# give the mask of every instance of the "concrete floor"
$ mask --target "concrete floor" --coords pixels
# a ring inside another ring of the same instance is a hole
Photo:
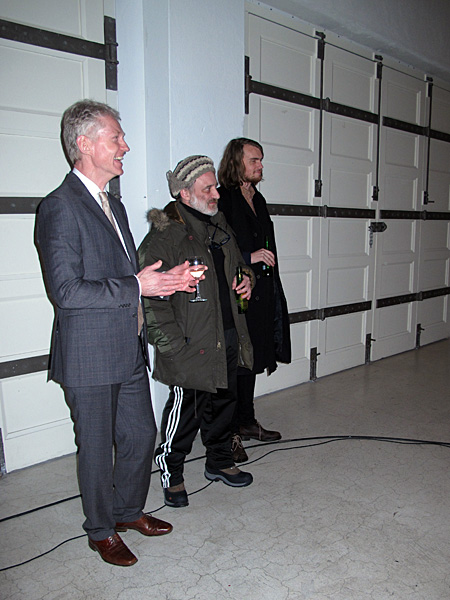
[[[247,469],[254,474],[254,484],[241,490],[218,483],[208,484],[203,475],[203,448],[197,439],[192,458],[186,466],[186,485],[191,494],[189,508],[178,509],[163,508],[158,476],[153,477],[146,510],[174,524],[174,533],[159,539],[149,539],[132,530],[121,535],[140,561],[130,569],[108,565],[89,549],[81,527],[83,519],[76,480],[74,455],[9,474],[0,479],[0,569],[48,552],[44,556],[20,566],[0,572],[0,599],[5,600],[146,600],[388,600],[450,600],[450,431],[450,398],[449,389],[450,341],[445,341],[368,365],[362,366],[257,399],[257,415],[264,426],[282,430],[284,441],[267,446],[246,441],[250,460]],[[400,443],[379,439],[355,439],[349,436],[443,441],[449,445]],[[76,498],[23,516],[19,513],[72,496]],[[1,521],[12,514],[18,517]]]

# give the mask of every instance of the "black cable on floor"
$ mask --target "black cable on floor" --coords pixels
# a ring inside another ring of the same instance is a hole
[[[357,440],[366,441],[377,441],[391,443],[411,445],[429,445],[440,446],[450,448],[450,442],[443,442],[405,438],[400,438],[377,436],[341,435],[334,436],[320,436],[290,439],[254,444],[245,448],[248,449],[273,445],[319,440],[315,443],[311,443],[298,446],[291,446],[287,448],[276,448],[251,461],[241,463],[246,466],[259,461],[269,455],[276,452],[313,447],[339,441]],[[6,571],[26,564],[44,556],[52,552],[64,544],[71,541],[86,537],[87,533],[67,539],[51,549],[32,558],[17,564],[8,567],[0,568],[0,572]],[[0,523],[11,519],[20,517],[73,499],[80,498],[80,494],[73,496],[14,515],[0,519]],[[202,491],[211,485],[213,481],[208,482],[210,483],[187,495],[191,496]],[[205,455],[186,460],[185,463],[197,461],[205,458]],[[163,505],[151,512],[154,513],[166,507],[164,503]],[[159,472],[159,469],[152,471],[152,474]]]
[[[52,552],[61,546],[68,542],[88,536],[86,534],[83,534],[76,536],[63,541],[56,546],[49,550],[38,555],[34,557],[17,564],[8,567],[0,568],[0,572],[6,571],[27,564]]]

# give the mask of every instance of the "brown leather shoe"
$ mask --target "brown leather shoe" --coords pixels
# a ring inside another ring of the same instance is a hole
[[[281,436],[280,432],[267,430],[262,427],[258,422],[254,422],[256,423],[246,426],[240,426],[240,433],[242,440],[254,439],[259,441],[266,442],[280,440],[282,436]]]
[[[148,514],[144,514],[141,518],[133,522],[122,523],[120,522],[116,523],[116,530],[122,532],[131,529],[138,531],[142,534],[148,536],[159,536],[167,534],[171,532],[173,528],[172,525],[164,521],[158,519]]]
[[[118,534],[99,541],[88,539],[89,547],[93,550],[98,552],[103,560],[108,563],[119,566],[131,566],[137,562],[137,558],[128,548]]]

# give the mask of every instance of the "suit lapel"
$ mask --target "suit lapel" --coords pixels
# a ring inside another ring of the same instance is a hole
[[[92,196],[86,187],[76,175],[72,172],[68,174],[66,179],[78,199],[93,216],[97,219],[99,223],[108,233],[118,245],[122,252],[126,253],[121,241],[109,220],[96,200]],[[136,252],[133,239],[127,223],[116,206],[117,200],[109,194],[108,195],[112,211],[120,228],[133,268],[136,273],[137,265],[135,255]]]

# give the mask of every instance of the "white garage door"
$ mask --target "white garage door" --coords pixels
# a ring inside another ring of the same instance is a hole
[[[450,93],[414,71],[403,68],[358,46],[305,25],[266,17],[263,10],[250,8],[247,17],[246,91],[248,135],[264,145],[265,180],[261,185],[275,223],[281,273],[289,307],[294,358],[291,366],[281,366],[275,375],[257,382],[260,394],[413,348],[417,345],[448,337],[450,178]]]
[[[72,425],[60,386],[46,382],[50,338],[53,310],[46,297],[36,250],[33,243],[34,215],[38,201],[61,182],[69,167],[63,156],[60,141],[60,117],[65,108],[80,98],[87,97],[116,104],[116,80],[114,2],[105,3],[101,0],[22,0],[18,1],[0,0],[0,59],[2,66],[2,84],[0,88],[0,240],[1,247],[0,272],[1,335],[0,342],[0,423],[3,445],[1,463],[2,472],[8,471],[74,451]]]

